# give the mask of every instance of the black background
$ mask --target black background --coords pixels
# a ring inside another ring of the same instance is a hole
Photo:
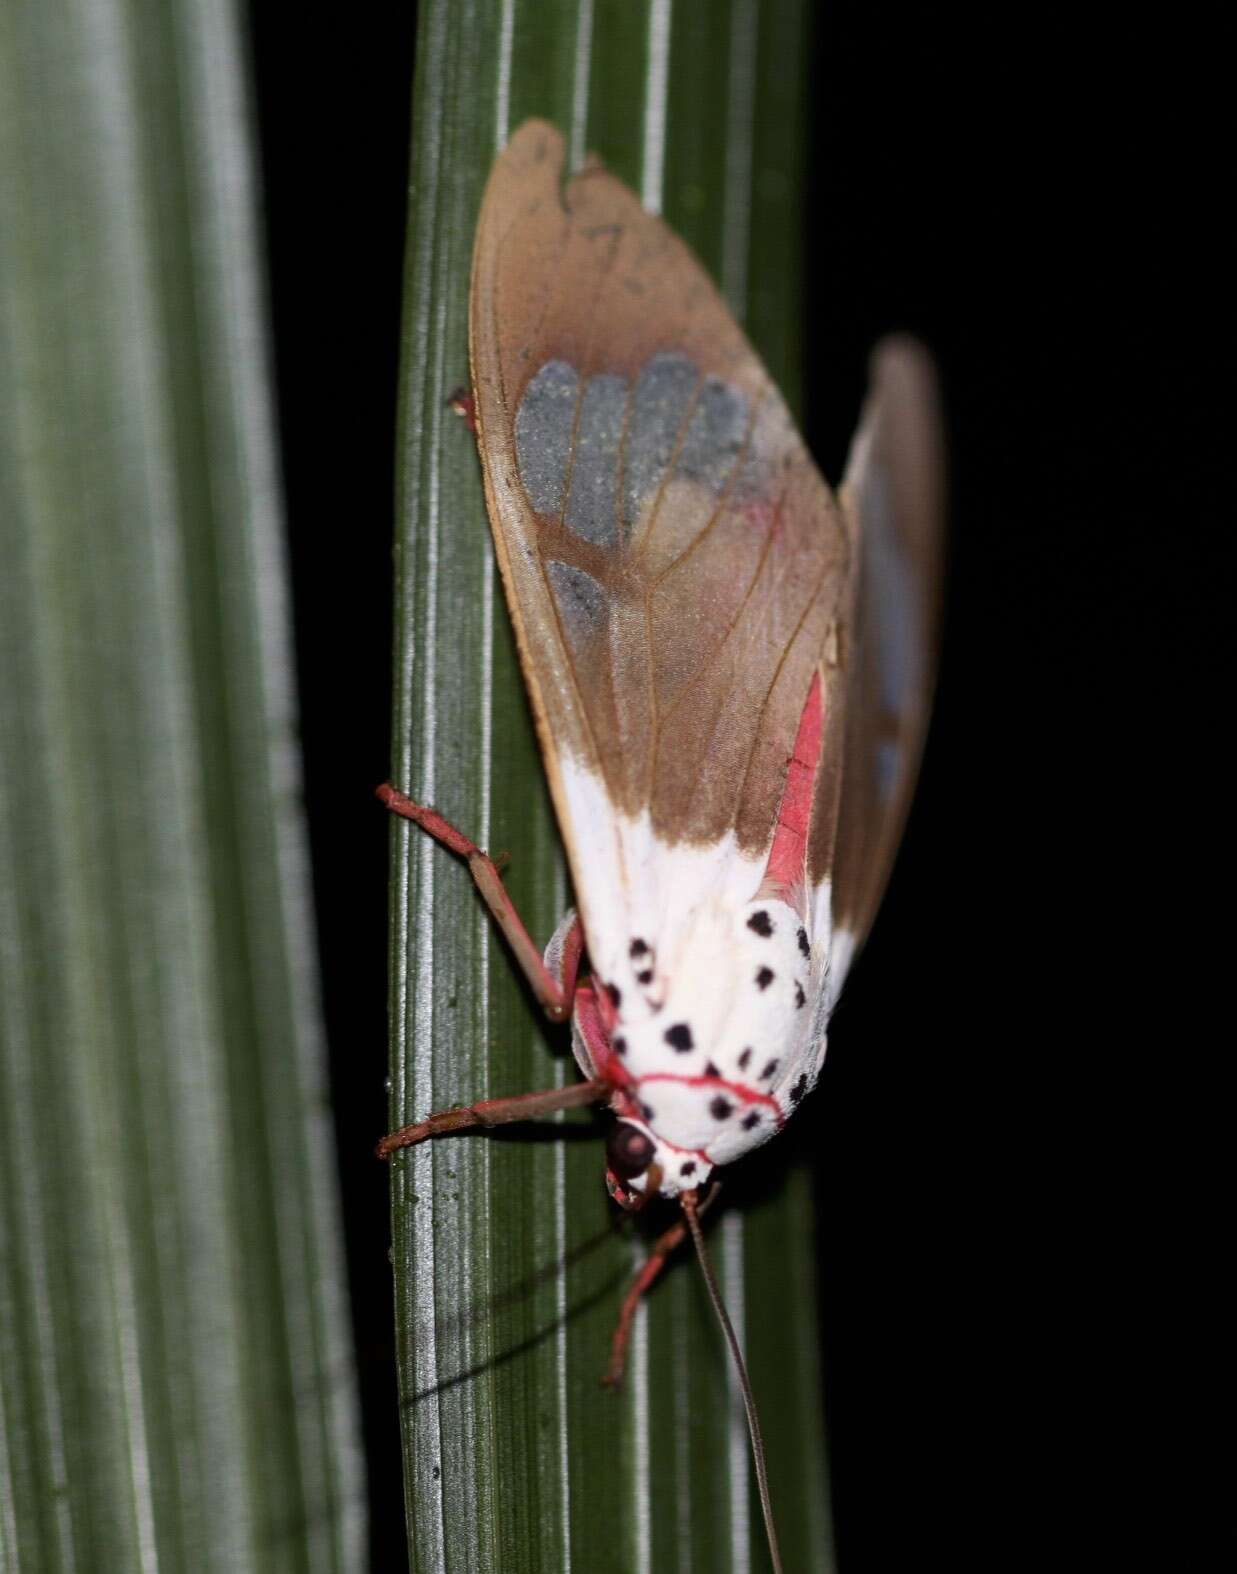
[[[1210,965],[1192,949],[1217,901],[1211,794],[1222,792],[1232,704],[1197,698],[1221,652],[1219,417],[1215,240],[1232,181],[1208,177],[1207,45],[1177,27],[1139,37],[1127,21],[831,3],[820,7],[812,63],[813,151],[804,236],[808,279],[807,433],[828,475],[836,480],[862,395],[866,350],[888,328],[912,328],[938,355],[949,412],[954,534],[940,694],[917,804],[884,913],[838,1012],[811,1135],[819,1186],[822,1311],[837,1529],[843,1574],[922,1565],[993,1568],[1222,1567],[1203,1527],[1214,1478],[1206,1422],[1224,1420],[1208,1327],[1225,1239],[1210,1229],[1212,1065],[1227,1052],[1194,1011]],[[282,9],[255,0],[252,16],[316,894],[372,1489],[375,1569],[400,1569],[405,1556],[389,1295],[386,1174],[367,1155],[385,1120],[386,824],[370,793],[388,769],[393,431],[415,22],[411,5],[381,4],[288,29]]]

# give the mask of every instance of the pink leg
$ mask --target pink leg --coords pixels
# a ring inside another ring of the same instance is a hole
[[[627,1087],[632,1080],[631,1074],[613,1049],[610,1035],[603,1025],[599,1008],[599,997],[593,981],[587,980],[576,988],[574,1003],[574,1025],[584,1040],[588,1059],[588,1069],[614,1087]]]
[[[660,1274],[668,1258],[688,1234],[688,1224],[681,1218],[658,1238],[626,1294],[612,1339],[611,1359],[606,1373],[602,1379],[602,1385],[616,1390],[621,1384],[632,1325],[640,1302]],[[698,1216],[704,1213],[711,1204],[720,1187],[715,1184],[697,1211]]]
[[[626,1353],[634,1320],[640,1301],[659,1275],[668,1257],[687,1235],[687,1225],[682,1221],[678,1221],[661,1235],[652,1248],[648,1258],[634,1279],[624,1299],[612,1339],[611,1360],[602,1381],[603,1386],[613,1389],[620,1387],[625,1367]]]
[[[434,810],[418,804],[387,783],[376,789],[377,796],[390,810],[413,821],[444,846],[467,861],[472,877],[513,951],[520,966],[548,1017],[555,1022],[565,1021],[571,1014],[578,968],[583,949],[583,934],[578,918],[570,933],[563,952],[563,976],[561,982],[552,976],[507,894],[493,859]]]
[[[430,1137],[532,1119],[561,1110],[603,1102],[610,1091],[604,1082],[597,1080],[544,1091],[487,1101],[431,1114],[422,1121],[402,1128],[382,1138],[376,1149],[377,1156],[385,1159],[395,1150],[416,1144]]]

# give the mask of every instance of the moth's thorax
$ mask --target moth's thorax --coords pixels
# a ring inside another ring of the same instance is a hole
[[[660,1189],[671,1195],[702,1183],[713,1166],[731,1162],[775,1133],[814,1081],[823,1055],[825,1018],[820,1008],[829,953],[828,885],[800,893],[802,910],[765,888],[766,857],[746,855],[731,836],[709,844],[669,844],[658,836],[647,813],[633,817],[614,812],[599,778],[566,762],[563,777],[574,824],[587,832],[587,853],[573,868],[590,962],[604,1006],[607,1046],[599,1055],[577,1030],[575,1053],[587,1075],[606,1075],[615,1085],[614,1110],[646,1132],[657,1146],[649,1173],[660,1171]]]
[[[676,1187],[699,1185],[702,1169],[729,1162],[774,1135],[807,1085],[803,1053],[810,1033],[813,984],[809,938],[801,917],[784,902],[756,899],[740,907],[719,897],[702,902],[682,929],[659,932],[644,943],[648,949],[630,956],[612,1043],[631,1079],[630,1090],[644,1123],[657,1141],[672,1151],[660,1155],[666,1180]]]

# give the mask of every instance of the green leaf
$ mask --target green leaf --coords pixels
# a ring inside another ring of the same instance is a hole
[[[510,849],[509,888],[534,937],[545,940],[570,900],[565,871],[492,555],[475,447],[445,401],[467,378],[467,300],[473,232],[485,176],[508,131],[535,114],[562,128],[574,163],[593,150],[665,214],[712,269],[792,402],[798,396],[799,267],[806,8],[802,0],[595,4],[585,0],[432,0],[421,8],[417,57],[401,426],[394,743],[395,781],[493,849]],[[656,1289],[638,1326],[625,1392],[612,1398],[597,1387],[622,1293],[646,1239],[611,1216],[595,1122],[570,1116],[546,1133],[448,1139],[403,1152],[392,1163],[398,1346],[410,1544],[414,1569],[543,1570],[573,1567],[736,1571],[769,1566],[735,1382],[694,1266],[683,1260]],[[461,864],[403,821],[392,830],[393,1122],[399,1125],[434,1108],[553,1085],[575,1077],[564,1032],[547,1030]],[[813,1282],[810,1188],[806,1171],[773,1154],[762,1201],[726,1213],[711,1233],[725,1292],[744,1337],[764,1422],[784,1560],[794,1570],[832,1568]]]
[[[357,1568],[365,1548],[358,1443],[299,800],[285,581],[244,60],[232,7],[187,0],[42,0],[0,8],[0,887],[0,1565],[6,1570],[331,1571]]]

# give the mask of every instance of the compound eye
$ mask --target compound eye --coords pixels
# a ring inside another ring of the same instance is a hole
[[[607,1160],[610,1168],[616,1176],[626,1180],[634,1179],[646,1170],[655,1152],[655,1144],[647,1134],[632,1124],[621,1121],[616,1124],[607,1137],[606,1146]]]

